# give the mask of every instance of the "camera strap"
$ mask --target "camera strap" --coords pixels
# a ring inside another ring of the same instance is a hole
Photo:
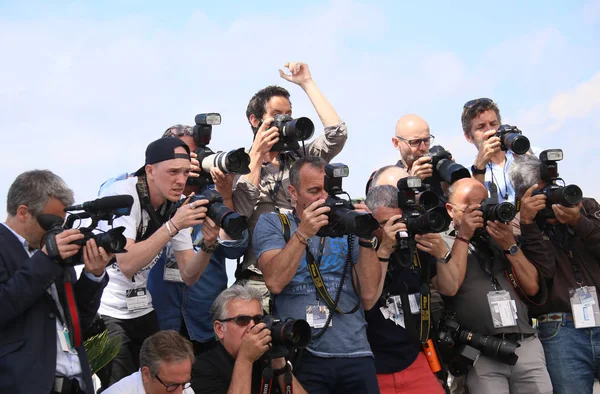
[[[143,217],[143,211],[145,210],[148,214],[150,218],[145,232],[143,232],[143,221],[138,227],[136,235],[136,243],[147,239],[163,225],[167,221],[176,210],[176,204],[168,201],[161,205],[158,210],[155,210],[151,204],[146,177],[142,175],[137,178],[136,188],[140,202],[141,218]]]

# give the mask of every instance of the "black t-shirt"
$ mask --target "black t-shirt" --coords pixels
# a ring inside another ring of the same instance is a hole
[[[192,388],[196,393],[209,394],[226,394],[230,385],[235,363],[235,359],[227,352],[220,342],[212,349],[203,353],[197,357],[192,369]],[[254,363],[252,374],[251,394],[260,394],[261,376],[265,363],[261,360]],[[271,393],[280,393],[276,380],[274,378]]]
[[[366,312],[367,328],[367,334],[375,359],[376,373],[381,374],[388,374],[402,371],[411,365],[417,357],[421,347],[418,341],[420,322],[420,314],[412,314],[414,329],[415,340],[411,341],[407,330],[384,316],[380,308],[385,306],[383,300],[379,300],[372,309]],[[392,261],[389,266],[384,288],[384,292],[394,295],[398,295],[407,288],[409,294],[419,293],[421,272],[417,269],[400,267]],[[430,278],[436,275],[436,261],[433,256],[419,251],[421,264],[430,264]]]

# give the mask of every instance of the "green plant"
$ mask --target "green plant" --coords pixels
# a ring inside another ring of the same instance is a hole
[[[84,342],[84,344],[91,370],[92,374],[96,373],[103,367],[109,363],[119,352],[121,344],[121,339],[118,337],[109,338],[108,333],[108,329],[91,337]]]

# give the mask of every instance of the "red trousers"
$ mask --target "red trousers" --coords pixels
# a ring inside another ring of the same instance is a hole
[[[409,367],[402,371],[391,374],[377,374],[377,378],[381,394],[396,394],[400,393],[405,394],[420,394],[424,393],[431,394],[444,394],[444,391],[436,376],[432,373],[424,353],[420,351],[418,357]]]

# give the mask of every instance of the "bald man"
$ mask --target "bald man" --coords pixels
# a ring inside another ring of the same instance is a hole
[[[372,182],[372,186],[389,185],[396,187],[399,180],[405,178],[409,176],[408,171],[404,168],[400,167],[396,165],[388,165],[380,169],[374,174]]]
[[[541,232],[533,227],[522,229],[523,245],[527,244],[527,250],[521,250],[513,233],[511,225],[496,221],[485,221],[480,209],[481,203],[489,194],[483,184],[472,178],[465,178],[454,183],[450,188],[449,201],[445,206],[453,221],[453,230],[442,238],[451,246],[452,260],[458,267],[458,275],[445,283],[433,283],[445,297],[446,307],[454,311],[462,329],[504,340],[516,342],[520,345],[514,353],[519,357],[514,367],[502,362],[497,358],[482,354],[466,376],[466,387],[470,393],[517,393],[521,394],[552,393],[552,387],[546,367],[542,345],[529,321],[527,305],[542,305],[547,297],[546,287],[536,267],[526,256],[536,256],[535,264],[548,264],[543,259],[553,258],[546,251]]]
[[[428,156],[430,146],[434,138],[431,134],[428,123],[417,115],[411,114],[400,117],[396,124],[395,135],[392,139],[392,144],[401,153],[401,160],[397,162],[397,166],[406,169],[411,176],[417,176],[423,180],[432,176],[433,169]]]

